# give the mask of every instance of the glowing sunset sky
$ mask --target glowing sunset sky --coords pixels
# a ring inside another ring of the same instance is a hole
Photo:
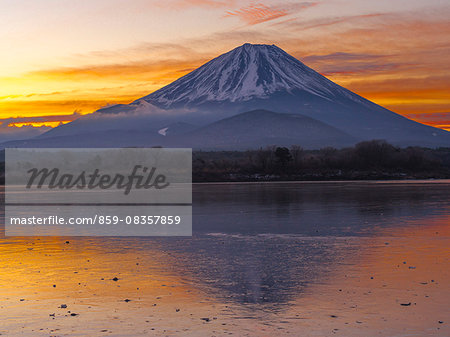
[[[275,44],[337,83],[385,107],[421,122],[450,130],[450,5],[448,0],[376,0],[262,1],[168,0],[163,1],[143,0],[1,0],[0,5],[0,112],[0,132],[8,132],[7,125],[15,124],[54,125],[72,120],[81,114],[89,113],[107,104],[128,103],[157,89],[194,69],[210,59],[246,42]]]

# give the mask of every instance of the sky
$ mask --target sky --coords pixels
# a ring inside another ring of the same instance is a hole
[[[193,70],[207,61],[246,42],[275,44],[333,81],[393,111],[420,122],[450,130],[450,2],[446,0],[318,0],[304,1],[176,0],[0,0],[0,139],[9,133],[42,131],[77,118],[107,105],[130,102],[154,91]]]

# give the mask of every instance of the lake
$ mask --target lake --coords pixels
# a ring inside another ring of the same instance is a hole
[[[0,334],[7,336],[225,336],[450,336],[450,181],[396,181],[390,182],[374,182],[198,184],[193,187],[193,238],[68,237],[13,237],[0,239]]]

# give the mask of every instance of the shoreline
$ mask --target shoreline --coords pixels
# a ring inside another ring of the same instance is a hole
[[[331,180],[261,180],[235,181],[231,180],[225,181],[193,181],[191,185],[232,185],[265,184],[328,184],[351,183],[381,184],[406,184],[411,183],[424,184],[428,184],[432,183],[437,184],[446,183],[450,184],[450,178],[430,178],[426,179],[422,178],[413,178],[409,179],[352,179],[339,180],[335,179]],[[4,188],[5,186],[4,182],[0,182],[0,188]]]
[[[369,180],[281,180],[259,181],[227,181],[207,182],[209,181],[201,182],[192,182],[193,185],[235,185],[242,184],[240,185],[251,184],[326,184],[333,183],[331,184],[346,183],[357,183],[380,184],[403,184],[412,183],[425,184],[434,183],[438,184],[442,183],[446,183],[450,184],[450,178],[438,179],[431,178],[429,179],[413,179],[391,180],[382,179],[378,180],[377,179]]]

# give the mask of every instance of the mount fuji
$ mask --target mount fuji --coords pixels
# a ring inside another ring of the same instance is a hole
[[[363,140],[382,139],[400,146],[418,145],[431,147],[450,146],[450,132],[424,125],[408,119],[378,105],[338,85],[307,66],[275,45],[244,44],[212,60],[195,70],[164,87],[127,105],[116,105],[101,109],[68,124],[57,127],[33,139],[4,143],[3,146],[156,146],[186,146],[202,149],[232,149],[255,148],[268,145],[300,145],[310,149],[328,146],[340,147],[350,145]]]

